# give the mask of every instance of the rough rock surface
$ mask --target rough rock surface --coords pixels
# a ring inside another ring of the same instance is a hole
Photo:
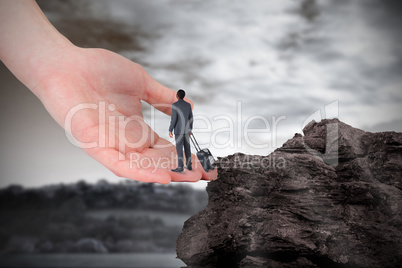
[[[402,263],[402,133],[389,132],[377,133],[370,133],[354,128],[335,119],[324,120],[318,123],[313,121],[304,128],[304,136],[297,134],[269,156],[253,156],[238,153],[219,160],[218,180],[209,183],[207,189],[209,200],[207,207],[186,221],[177,242],[177,256],[190,267],[401,267]]]

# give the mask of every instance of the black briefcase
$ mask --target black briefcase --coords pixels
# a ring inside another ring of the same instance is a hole
[[[203,169],[207,172],[210,170],[214,170],[215,168],[215,160],[208,148],[204,149],[201,149],[193,134],[189,136],[197,152],[196,154],[203,167]]]

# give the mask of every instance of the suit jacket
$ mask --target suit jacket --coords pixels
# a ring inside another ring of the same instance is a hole
[[[191,132],[192,131],[193,123],[193,116],[191,107],[190,103],[187,102],[182,99],[179,99],[178,101],[172,104],[172,113],[170,125],[169,130],[169,132],[173,132],[173,128],[174,130],[174,134],[176,135],[187,134]]]

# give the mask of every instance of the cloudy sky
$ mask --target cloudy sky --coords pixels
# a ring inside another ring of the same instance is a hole
[[[177,0],[109,1],[43,1],[37,1],[56,28],[76,45],[84,47],[102,47],[116,52],[142,65],[157,80],[173,89],[183,88],[195,104],[194,113],[196,117],[194,133],[204,148],[209,147],[215,156],[223,156],[237,152],[267,155],[301,129],[310,120],[336,116],[346,123],[368,131],[402,131],[402,48],[401,44],[402,4],[397,0],[286,0],[264,1],[192,1]],[[0,69],[1,93],[1,140],[0,187],[15,183],[31,186],[62,182],[67,183],[82,179],[93,181],[103,178],[118,180],[114,175],[69,142],[64,132],[47,113],[39,101],[1,64]],[[170,117],[158,113],[152,120],[150,107],[144,103],[144,116],[161,136],[166,138]],[[259,128],[260,132],[245,137],[243,131],[247,126],[252,129]],[[204,187],[206,183],[198,183],[198,187]]]

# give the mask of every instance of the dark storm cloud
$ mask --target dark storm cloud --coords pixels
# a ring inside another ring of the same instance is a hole
[[[296,8],[292,8],[289,12],[292,14],[296,14],[300,16],[304,19],[309,23],[313,23],[320,14],[320,9],[318,5],[316,0],[302,0],[297,6]],[[279,42],[278,47],[281,50],[289,50],[295,49],[300,47],[300,43],[304,41],[305,37],[305,32],[296,29],[290,32],[286,37]],[[286,58],[291,58],[288,54]]]
[[[156,35],[151,32],[145,30],[139,25],[133,25],[130,21],[118,20],[112,17],[109,3],[104,1],[74,1],[70,0],[60,1],[52,1],[40,0],[38,3],[53,25],[74,44],[81,47],[95,47],[108,49],[117,52],[128,50],[144,52],[147,48],[143,41],[156,38]],[[139,58],[136,58],[137,63],[141,61]]]
[[[402,40],[402,18],[401,14],[402,10],[402,1],[396,0],[392,0],[374,1],[368,1],[368,4],[363,6],[366,13],[365,18],[372,28],[376,28],[383,33],[391,40],[393,40],[393,53],[399,60],[399,67],[401,67],[402,53],[402,46],[400,45]],[[383,40],[379,40],[380,43]]]
[[[396,38],[400,40],[402,37],[402,33],[401,29],[402,25],[402,19],[401,15],[402,9],[402,1],[398,0],[387,0],[377,1],[373,0],[367,2],[364,6],[369,16],[366,16],[367,20],[371,20],[374,24],[381,28],[381,30],[388,31],[390,32],[390,37]]]
[[[320,11],[316,0],[304,0],[302,1],[301,1],[300,5],[296,10],[296,12],[309,21],[313,21],[318,15],[319,17]]]
[[[365,19],[369,25],[382,33],[386,39],[384,40],[378,40],[378,42],[383,42],[389,40],[392,44],[391,51],[395,59],[394,63],[379,70],[372,71],[367,69],[367,75],[376,75],[375,71],[381,72],[383,76],[384,82],[391,80],[400,78],[402,73],[402,45],[401,47],[402,39],[402,1],[394,0],[385,0],[383,1],[370,1],[367,5],[363,6],[366,13]],[[400,89],[402,92],[402,83]]]
[[[398,120],[394,120],[377,124],[376,124],[372,126],[362,126],[362,129],[368,131],[372,132],[376,132],[393,131],[402,132],[402,119],[396,119]]]
[[[253,109],[252,112],[248,113],[250,116],[255,115],[263,115],[266,119],[271,120],[272,116],[276,118],[283,116],[294,121],[299,120],[305,119],[327,103],[320,101],[307,100],[298,98],[293,98],[295,99],[290,99],[285,102],[261,101],[259,101],[254,105],[258,105],[258,107],[264,107],[258,109],[258,111]],[[291,110],[286,107],[292,107]]]
[[[402,10],[402,1],[396,0],[384,0],[380,1],[376,0],[356,1],[348,1],[330,0],[327,5],[323,5],[322,8],[324,8],[323,13],[334,13],[342,17],[342,12],[345,11],[345,7],[354,7],[350,4],[353,4],[357,6],[359,12],[355,13],[356,19],[362,19],[365,24],[373,31],[381,32],[379,33],[388,40],[379,39],[378,42],[385,42],[391,40],[393,41],[392,53],[395,57],[402,58],[402,46],[400,46],[402,39],[402,18],[401,14]],[[353,27],[353,23],[351,23],[349,27]],[[363,39],[362,42],[366,42]]]
[[[322,2],[310,1],[301,1],[297,13],[309,21],[309,27],[290,35],[280,43],[279,49],[287,51],[287,59],[292,60],[303,57],[307,57],[321,66],[316,71],[324,80],[326,76],[328,88],[334,91],[342,99],[342,103],[347,106],[366,105],[372,106],[390,103],[401,103],[402,95],[402,85],[400,75],[402,71],[402,46],[400,46],[402,33],[401,1],[392,0],[386,1],[371,0],[367,1],[348,1],[331,0]],[[310,14],[316,14],[313,18]],[[349,98],[342,97],[349,95]],[[378,114],[379,119],[382,114]]]

